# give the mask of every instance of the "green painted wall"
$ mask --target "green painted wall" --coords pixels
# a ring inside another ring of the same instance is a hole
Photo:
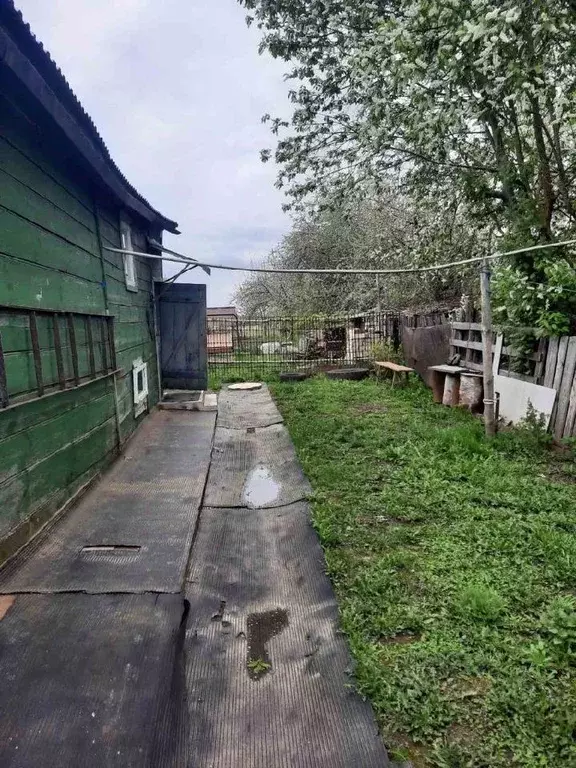
[[[152,297],[154,262],[137,260],[138,292],[126,289],[122,256],[102,250],[100,244],[120,247],[120,209],[110,197],[93,187],[77,159],[67,156],[63,147],[14,95],[0,96],[0,304],[91,313],[114,315],[116,355],[122,375],[86,382],[80,387],[29,400],[0,411],[0,560],[37,530],[78,490],[110,462],[144,417],[133,416],[132,362],[139,357],[148,363],[149,405],[159,400]],[[35,391],[36,381],[27,316],[0,312],[0,333],[4,349],[10,399]],[[48,384],[58,381],[52,331],[48,319],[37,316],[44,376]],[[88,372],[87,342],[81,320],[76,322],[81,372]],[[146,235],[132,218],[133,246],[144,249]],[[72,370],[69,349],[63,349],[67,371]],[[96,338],[96,365],[102,358],[100,340]]]

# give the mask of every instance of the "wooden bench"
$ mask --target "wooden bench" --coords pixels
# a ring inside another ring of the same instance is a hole
[[[405,382],[408,383],[410,373],[414,372],[414,369],[409,367],[386,361],[376,361],[374,364],[376,369],[377,379],[384,378],[391,372],[392,374],[392,388],[394,387],[397,374],[405,373]]]

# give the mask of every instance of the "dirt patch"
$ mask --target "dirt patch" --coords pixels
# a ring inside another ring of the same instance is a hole
[[[410,519],[395,517],[389,517],[385,519],[386,524],[393,526],[411,526],[420,525],[423,521],[420,519]]]
[[[271,659],[268,650],[267,645],[270,640],[281,633],[289,625],[288,612],[284,609],[278,608],[269,612],[249,614],[247,622],[247,667],[249,676],[254,680],[258,680],[269,672],[272,667]]]
[[[489,677],[481,676],[469,676],[447,680],[441,687],[442,692],[446,694],[453,699],[460,700],[470,698],[481,697],[487,694],[492,686],[492,682]]]
[[[559,464],[551,466],[547,473],[547,478],[554,483],[567,484],[576,484],[576,474],[574,471],[574,465],[571,463],[564,465]]]
[[[383,645],[405,645],[420,641],[422,637],[422,635],[418,633],[414,634],[410,633],[400,633],[390,637],[381,637],[378,642]]]
[[[446,730],[446,741],[451,744],[456,744],[468,747],[473,746],[475,743],[478,735],[475,730],[468,726],[460,724],[453,724]]]
[[[4,595],[0,597],[0,619],[1,621],[14,603],[16,598],[12,595]]]
[[[381,404],[366,404],[357,406],[351,409],[352,413],[358,415],[363,415],[375,413],[384,413],[388,411],[387,407]]]
[[[408,736],[402,733],[397,732],[390,735],[386,741],[388,749],[395,761],[394,765],[410,768],[426,768],[430,764],[428,760],[430,748],[423,744],[419,744],[415,742]]]
[[[559,456],[563,456],[567,458],[573,456],[574,449],[568,445],[559,442],[554,440],[551,445],[551,449],[555,454]]]

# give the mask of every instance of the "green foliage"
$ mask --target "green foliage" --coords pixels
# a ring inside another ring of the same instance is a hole
[[[494,622],[500,617],[506,606],[505,600],[492,588],[485,585],[472,584],[463,588],[457,596],[455,603],[456,610],[465,616],[477,620],[489,622]]]
[[[576,272],[565,260],[554,257],[541,258],[534,261],[530,272],[520,265],[506,264],[497,268],[494,274],[493,291],[493,311],[495,323],[503,326],[522,328],[537,328],[540,336],[568,335],[572,329],[570,319],[576,315]]]
[[[430,204],[418,203],[391,187],[385,194],[344,206],[335,200],[330,211],[310,212],[297,218],[291,231],[265,261],[266,266],[278,268],[380,268],[389,269],[418,266],[460,259],[463,252],[468,256],[482,254],[486,241],[486,232],[480,227],[472,228],[464,214],[452,200],[440,210]],[[424,281],[419,274],[381,276],[379,287],[373,275],[253,275],[244,280],[233,298],[247,316],[274,315],[296,315],[354,313],[374,309],[379,305],[385,309],[423,309],[440,305],[451,309],[458,305],[462,294],[475,294],[478,286],[477,268],[468,266],[445,273],[429,273]]]
[[[287,189],[292,206],[301,210],[310,199],[315,208],[349,207],[356,199],[376,200],[389,189],[413,210],[435,211],[438,219],[457,214],[467,223],[472,241],[488,250],[493,240],[520,246],[569,238],[576,230],[576,177],[571,159],[576,151],[574,124],[574,83],[576,79],[576,14],[573,0],[471,0],[465,3],[434,0],[240,0],[264,34],[261,47],[287,63],[293,109],[291,121],[267,118],[278,141],[274,157],[280,168],[278,185]],[[503,324],[537,328],[543,336],[566,332],[574,310],[574,273],[567,268],[558,252],[538,259],[519,257],[497,274],[499,319]],[[420,239],[427,252],[451,248],[450,228],[423,228]],[[410,262],[411,246],[407,243],[402,256]],[[469,257],[473,249],[462,247],[460,253]]]
[[[336,590],[343,623],[356,664],[357,686],[372,702],[391,753],[412,762],[416,768],[465,766],[469,768],[542,768],[548,765],[576,766],[576,747],[573,736],[576,725],[575,609],[576,569],[575,483],[562,480],[565,467],[573,466],[573,454],[552,452],[540,437],[538,420],[486,441],[481,422],[467,413],[433,405],[429,391],[419,384],[395,390],[374,382],[340,382],[319,378],[293,385],[271,385],[313,487],[313,519],[324,546],[329,574]]]
[[[571,595],[562,595],[553,599],[542,616],[543,631],[549,642],[554,655],[559,663],[576,665],[576,599]]]
[[[247,662],[248,669],[252,672],[254,676],[259,677],[271,669],[271,664],[260,658],[254,659]]]
[[[551,445],[553,440],[552,436],[547,430],[547,420],[545,414],[538,412],[529,401],[526,416],[517,426],[515,430],[516,435],[522,435],[522,439],[525,448],[537,449],[537,448]]]
[[[394,344],[390,341],[381,341],[375,343],[371,346],[370,353],[371,359],[379,361],[387,361],[402,364],[405,362],[403,357],[402,350],[394,348]]]
[[[262,48],[289,63],[295,87],[291,94],[294,110],[291,122],[272,120],[273,133],[280,135],[275,156],[281,167],[280,184],[286,184],[297,202],[316,190],[340,189],[344,198],[351,190],[401,173],[408,186],[433,193],[460,188],[477,216],[502,217],[524,236],[550,232],[552,216],[574,218],[571,201],[573,178],[565,166],[566,150],[573,146],[571,94],[575,71],[574,9],[570,0],[551,3],[541,0],[520,4],[515,0],[474,0],[468,3],[446,3],[435,0],[377,0],[361,3],[351,0],[240,0],[263,31]]]

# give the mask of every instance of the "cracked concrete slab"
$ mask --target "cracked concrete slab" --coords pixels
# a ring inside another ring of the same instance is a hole
[[[288,432],[281,423],[264,428],[253,428],[245,430],[217,427],[215,432],[213,454],[204,502],[208,507],[278,507],[307,498],[311,492],[310,486],[301,468]]]
[[[266,427],[284,422],[282,417],[270,394],[268,387],[264,383],[261,389],[252,391],[235,391],[225,388],[220,392],[218,406],[218,426],[230,429],[240,429]]]
[[[383,768],[389,764],[370,706],[354,692],[350,657],[338,624],[338,608],[325,570],[323,554],[310,522],[308,504],[300,503],[277,509],[203,509],[186,592],[190,605],[186,642],[188,707],[190,714],[190,760],[198,768],[371,768]]]
[[[200,768],[385,768],[391,766],[370,706],[355,691],[350,654],[339,626],[337,605],[325,568],[323,552],[311,524],[309,506],[303,499],[311,492],[286,429],[280,423],[267,426],[254,417],[254,399],[248,416],[243,414],[239,399],[217,423],[212,461],[197,536],[193,546],[186,591],[190,607],[185,643],[190,765]],[[268,416],[272,411],[270,393],[259,396],[258,405]]]

